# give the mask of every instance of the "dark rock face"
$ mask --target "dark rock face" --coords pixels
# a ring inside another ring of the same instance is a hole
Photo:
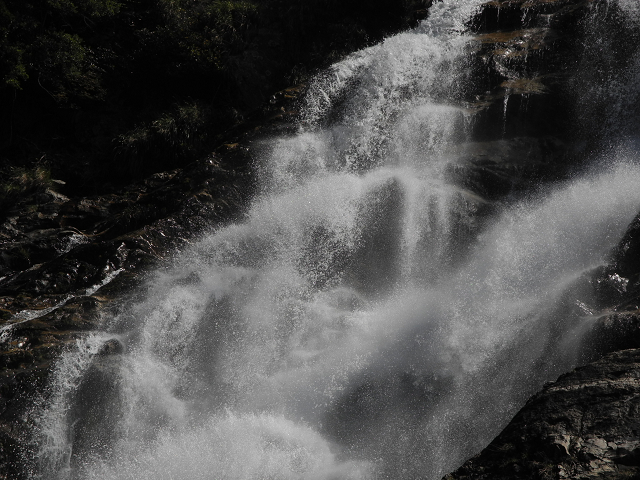
[[[637,32],[631,32],[614,5],[596,0],[505,0],[488,2],[470,24],[470,28],[478,33],[481,44],[478,54],[479,88],[487,88],[471,105],[476,108],[476,134],[481,141],[464,146],[463,161],[449,171],[452,179],[488,198],[498,199],[511,192],[525,191],[537,182],[564,175],[606,142],[608,129],[606,111],[616,105],[611,91],[577,101],[576,91],[588,91],[608,68],[625,68],[629,52],[638,47]],[[533,397],[507,427],[489,446],[445,479],[545,479],[640,478],[640,404],[638,399],[640,380],[640,301],[640,219],[636,218],[619,244],[611,253],[608,265],[587,274],[583,280],[595,294],[585,313],[595,324],[584,341],[581,356],[584,362],[602,359],[565,375]],[[593,41],[578,44],[586,27],[594,27],[596,18],[602,29],[621,32],[610,40],[593,35]],[[610,53],[602,67],[594,63],[596,44]],[[627,130],[638,124],[633,120],[620,127]],[[635,120],[632,97],[628,115]],[[580,110],[586,118],[570,119]],[[590,73],[573,78],[580,69]]]
[[[590,356],[597,355],[620,349],[637,348],[640,344],[640,216],[636,216],[628,228],[622,239],[610,254],[610,264],[596,271],[591,280],[595,294],[594,302],[603,313],[585,341],[585,349]]]
[[[593,479],[597,478],[616,479],[638,478],[640,474],[640,438],[637,433],[640,426],[640,350],[634,349],[611,353],[600,360],[562,376],[555,382],[548,385],[531,399],[499,436],[481,453],[464,464],[460,469],[445,477],[446,480],[497,479]]]
[[[553,136],[543,136],[541,137],[519,137],[481,142],[475,142],[459,145],[454,153],[460,160],[458,164],[451,164],[447,173],[449,180],[481,195],[488,200],[499,200],[507,195],[529,189],[550,172],[560,170],[560,164],[567,153],[567,148],[563,141]]]
[[[464,103],[471,115],[472,127],[471,142],[458,148],[463,150],[454,152],[460,160],[450,168],[450,179],[486,198],[495,200],[535,189],[541,181],[559,178],[569,173],[585,148],[577,139],[589,138],[591,134],[576,123],[574,78],[585,50],[579,40],[585,20],[590,13],[593,0],[505,0],[486,2],[468,25],[469,30],[477,35],[476,49],[470,60],[470,84]]]
[[[101,314],[114,305],[112,301],[140,286],[140,273],[211,226],[219,225],[239,214],[251,193],[250,166],[260,135],[293,133],[294,103],[302,90],[290,89],[273,95],[267,120],[229,131],[229,140],[211,156],[180,169],[158,173],[116,194],[90,198],[67,198],[62,187],[32,195],[8,213],[0,226],[0,321],[0,403],[0,478],[20,478],[24,463],[35,462],[35,453],[29,450],[29,418],[24,406],[45,389],[49,368],[58,355],[84,333],[99,326]],[[476,50],[470,54],[471,75],[475,83],[461,102],[472,114],[472,139],[452,153],[461,161],[449,168],[448,179],[478,197],[477,217],[491,213],[491,204],[536,188],[544,180],[565,176],[589,147],[589,142],[577,144],[594,132],[575,124],[571,80],[581,60],[579,32],[596,0],[497,0],[488,2],[468,26],[477,36]],[[598,362],[567,375],[537,394],[488,448],[447,478],[630,478],[640,474],[640,349],[611,354]],[[611,309],[598,323],[586,359],[622,348],[639,347],[640,275],[640,219],[636,219],[612,257],[611,265],[594,274],[592,281],[599,293],[599,307]],[[96,417],[118,388],[112,369],[124,347],[116,340],[109,340],[100,350],[74,407],[88,421],[78,423],[75,434],[91,440],[94,423],[109,428],[113,419]],[[392,254],[398,247],[372,235],[359,257],[375,256],[374,246]],[[390,222],[396,213],[392,208],[370,222]],[[107,396],[96,400],[91,392],[101,384]],[[386,195],[399,196],[396,186],[388,185]],[[96,439],[108,453],[109,440]]]
[[[621,242],[612,254],[612,258],[613,268],[621,275],[625,277],[634,277],[633,280],[637,281],[640,274],[640,215],[638,215],[630,225]]]
[[[27,407],[37,401],[46,400],[48,375],[52,364],[66,348],[71,348],[86,332],[99,328],[102,316],[133,292],[140,292],[145,272],[207,230],[231,221],[241,213],[252,194],[251,165],[261,137],[291,129],[291,120],[295,115],[292,106],[301,90],[297,87],[276,95],[266,118],[229,133],[230,142],[222,145],[209,156],[179,169],[155,174],[114,194],[87,198],[71,198],[52,190],[33,194],[12,208],[0,222],[0,418],[0,478],[22,479],[38,459],[30,444],[31,421]],[[105,392],[111,392],[114,363],[124,347],[115,339],[106,342],[95,356],[94,374],[81,388],[81,405],[74,407],[92,422],[102,422],[107,429],[109,419],[101,419],[92,413],[110,399],[94,399],[95,385],[111,385]],[[74,434],[88,436],[92,426],[80,421]]]

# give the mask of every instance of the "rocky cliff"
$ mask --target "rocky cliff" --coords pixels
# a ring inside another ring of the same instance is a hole
[[[640,348],[639,223],[637,217],[620,243],[611,253],[609,265],[589,273],[585,281],[593,286],[594,298],[583,312],[596,323],[583,344],[582,361],[598,360],[564,375],[533,396],[497,438],[486,448],[444,479],[547,479],[640,478],[638,388]],[[505,129],[543,130],[539,134],[553,136],[565,145],[570,170],[602,145],[607,146],[606,102],[613,108],[615,92],[599,92],[601,99],[590,95],[577,101],[578,108],[590,113],[601,112],[593,119],[570,120],[570,112],[576,109],[563,101],[575,101],[570,88],[591,89],[597,77],[638,46],[637,34],[624,20],[624,16],[613,2],[585,1],[491,1],[470,25],[484,42],[479,54],[488,67],[488,78],[497,78],[503,82],[486,97],[510,98],[514,93],[519,98],[517,112],[522,112],[526,98],[541,115],[520,120],[516,112],[513,123],[506,121]],[[609,51],[603,65],[596,66],[594,44]],[[597,36],[612,27],[626,33],[607,39]],[[596,27],[590,40],[579,41],[586,26]],[[539,122],[543,118],[550,118],[550,124],[527,127],[525,121]],[[589,64],[593,77],[574,76]],[[638,125],[632,114],[628,124]],[[510,113],[505,101],[505,116]]]
[[[284,71],[296,66],[298,74],[328,61],[319,59],[329,54],[342,55],[390,32],[407,26],[426,16],[430,0],[401,5],[377,4],[380,9],[355,18],[356,2],[346,7],[350,13],[338,20],[338,8],[316,15],[323,4],[291,7],[308,29],[304,30],[293,18],[280,17],[277,12],[284,4],[275,5],[261,24],[252,24],[250,34],[257,36],[237,59],[238,65],[255,73],[231,80],[244,84],[239,93],[250,105],[247,115],[226,119],[207,134],[220,142],[208,155],[190,162],[153,138],[154,150],[142,152],[152,163],[151,170],[160,171],[123,186],[114,189],[113,178],[136,178],[121,170],[122,164],[103,162],[102,156],[122,156],[104,137],[104,130],[95,126],[105,111],[84,104],[76,108],[70,123],[66,111],[42,114],[38,108],[49,108],[48,104],[25,111],[23,103],[31,93],[27,85],[12,107],[17,113],[12,140],[27,141],[31,134],[51,133],[45,127],[22,134],[23,116],[39,117],[59,124],[58,146],[75,144],[79,133],[87,143],[102,142],[101,153],[79,165],[51,149],[47,158],[60,168],[40,169],[9,168],[15,159],[5,160],[6,148],[0,156],[0,373],[0,478],[23,478],[37,460],[31,444],[32,405],[47,400],[47,384],[53,363],[65,349],[72,348],[80,337],[100,327],[103,318],[129,300],[132,292],[142,293],[146,274],[205,232],[240,218],[253,193],[253,164],[263,138],[295,130],[296,104],[305,85],[296,86],[266,96],[264,89],[287,83]],[[106,344],[99,355],[117,354],[118,344]],[[0,14],[19,17],[19,5],[12,4]],[[166,155],[174,168],[162,171]],[[196,138],[202,132],[175,132]],[[102,176],[103,185],[93,183],[95,175]],[[330,28],[338,38],[322,36]],[[283,53],[295,49],[295,61]],[[62,172],[64,181],[49,172]],[[111,165],[103,175],[98,172],[106,165]],[[140,28],[142,18],[130,26]],[[1,28],[15,28],[11,21]],[[181,90],[180,95],[198,93]],[[92,25],[97,32],[103,25]],[[275,24],[267,19],[276,16]],[[131,165],[137,160],[126,158]]]
[[[623,479],[637,478],[640,471],[640,439],[638,432],[640,421],[640,349],[631,349],[614,352],[597,361],[560,377],[556,382],[549,384],[539,393],[532,397],[504,430],[482,453],[471,459],[455,472],[446,476],[445,480],[498,479]]]
[[[145,275],[151,268],[169,260],[172,253],[187,245],[201,234],[238,218],[252,195],[252,161],[262,138],[292,128],[293,105],[301,89],[293,88],[274,95],[264,117],[257,123],[245,124],[210,155],[181,168],[158,173],[111,194],[91,197],[66,197],[63,185],[54,182],[51,187],[28,195],[12,208],[0,226],[0,412],[0,478],[21,478],[25,471],[24,465],[37,460],[30,448],[30,405],[46,399],[46,385],[52,362],[81,336],[99,327],[103,316],[128,299],[133,291],[142,292]],[[101,354],[116,353],[118,345],[106,345]]]
[[[82,198],[67,197],[64,184],[55,181],[26,197],[9,212],[0,227],[0,319],[0,478],[15,478],[24,470],[17,464],[35,461],[29,445],[29,405],[47,395],[45,386],[51,364],[64,349],[82,335],[100,325],[102,315],[120,307],[120,300],[140,290],[145,271],[204,231],[240,216],[252,190],[252,162],[264,136],[294,129],[295,103],[303,87],[280,92],[273,97],[263,119],[228,133],[228,139],[210,155],[182,168],[158,173],[112,194]],[[477,195],[479,219],[517,197],[573,174],[607,135],[605,117],[592,114],[589,121],[576,118],[577,105],[592,112],[601,112],[610,98],[579,100],[577,92],[590,90],[593,78],[575,77],[591,60],[590,46],[584,44],[584,29],[598,17],[621,32],[611,51],[622,59],[632,51],[634,35],[620,19],[620,14],[608,2],[595,0],[496,0],[487,2],[467,26],[477,37],[475,49],[469,53],[469,70],[473,86],[460,101],[470,113],[474,134],[469,142],[458,147],[460,162],[450,167],[448,178]],[[582,355],[585,361],[615,351],[601,360],[565,376],[533,398],[503,433],[484,451],[447,478],[592,478],[603,475],[631,478],[639,465],[637,423],[640,419],[637,397],[640,352],[617,349],[639,347],[640,267],[638,260],[640,220],[636,220],[611,258],[610,265],[590,274],[584,279],[596,288],[591,314],[601,317]],[[483,225],[474,218],[465,225],[474,235]],[[118,345],[106,345],[101,354],[117,353]],[[606,74],[595,68],[593,76]]]

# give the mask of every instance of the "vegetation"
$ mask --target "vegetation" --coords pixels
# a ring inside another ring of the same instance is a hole
[[[49,169],[45,166],[38,164],[31,168],[17,167],[8,168],[0,183],[0,215],[20,198],[33,193],[44,192],[53,185]]]
[[[0,175],[8,178],[15,167],[33,171],[44,162],[51,168],[51,174],[66,181],[76,193],[96,193],[154,171],[174,167],[211,149],[225,130],[258,109],[270,93],[305,79],[308,73],[348,51],[374,41],[410,22],[414,11],[427,7],[431,0],[43,0],[0,0]]]

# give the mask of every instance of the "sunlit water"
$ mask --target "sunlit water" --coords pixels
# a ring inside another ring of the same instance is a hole
[[[105,331],[88,337],[57,363],[50,402],[38,417],[39,470],[33,478],[86,479],[438,479],[491,440],[533,391],[574,365],[580,340],[593,321],[582,306],[589,298],[587,274],[604,260],[640,207],[640,169],[633,165],[633,152],[601,161],[609,165],[502,209],[482,230],[473,224],[484,200],[444,181],[446,166],[456,160],[451,146],[467,141],[470,119],[461,102],[472,38],[461,33],[479,1],[444,1],[433,5],[430,19],[418,28],[352,55],[317,78],[310,87],[299,134],[271,140],[261,161],[260,192],[244,221],[209,235],[154,276],[144,301],[129,306],[119,317],[105,320]],[[126,347],[122,355],[96,356],[105,341],[116,338]],[[638,13],[629,1],[629,15]]]

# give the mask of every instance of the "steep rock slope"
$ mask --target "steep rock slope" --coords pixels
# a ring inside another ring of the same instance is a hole
[[[288,132],[296,115],[292,103],[300,92],[294,88],[274,96],[269,120],[246,130],[220,147],[214,154],[183,169],[160,173],[123,190],[120,195],[71,200],[52,189],[33,197],[2,225],[0,232],[3,245],[0,290],[0,312],[5,322],[0,353],[0,478],[14,478],[16,462],[34,460],[28,449],[29,418],[24,406],[43,393],[50,366],[64,346],[99,324],[102,310],[118,307],[110,301],[130,291],[140,278],[134,272],[163,258],[212,224],[223,223],[239,213],[251,190],[250,165],[263,134]],[[594,2],[590,0],[509,0],[488,2],[468,26],[478,35],[477,49],[469,54],[476,85],[461,100],[473,115],[474,139],[461,147],[463,159],[449,170],[450,179],[491,202],[501,202],[537,187],[545,180],[555,180],[568,174],[597,142],[590,142],[598,128],[575,121],[574,76],[585,54],[578,38]],[[588,437],[579,436],[581,443],[566,444],[567,459],[580,459]],[[604,292],[615,287],[615,268],[596,278]],[[611,327],[613,316],[602,322],[603,335],[620,330]],[[100,355],[117,353],[118,345],[106,345]],[[620,346],[615,338],[607,350]],[[612,462],[628,457],[611,455]],[[630,305],[625,296],[616,301]],[[626,449],[613,441],[618,452]],[[613,299],[603,292],[603,302]],[[628,265],[627,259],[614,264]]]
[[[604,357],[561,377],[533,396],[497,438],[481,452],[445,478],[449,480],[476,479],[546,479],[638,478],[640,474],[639,438],[640,412],[639,406],[640,346],[639,221],[636,217],[619,244],[611,253],[609,265],[589,273],[585,281],[593,287],[595,297],[583,313],[596,324],[584,341],[581,359],[585,362]],[[572,168],[612,147],[612,133],[634,137],[632,129],[637,128],[637,99],[628,97],[627,118],[612,132],[609,112],[615,109],[621,95],[632,93],[623,89],[621,93],[593,87],[602,80],[603,71],[625,71],[638,46],[638,33],[629,25],[613,1],[489,1],[472,24],[482,38],[492,38],[496,41],[483,48],[485,60],[504,81],[486,97],[496,96],[503,98],[505,117],[510,109],[505,99],[518,94],[519,112],[523,112],[525,101],[533,98],[536,111],[546,113],[524,119],[550,119],[548,124],[540,123],[541,128],[551,127],[547,134],[563,139]],[[513,65],[528,65],[531,58],[525,49],[536,39],[570,47],[544,53],[544,47],[533,55],[533,65],[542,65],[541,75]],[[516,116],[514,124],[505,123],[505,130],[522,128]],[[568,112],[581,112],[581,117],[569,122]],[[606,30],[619,33],[607,37],[599,35]],[[587,37],[583,36],[588,29],[596,29]],[[546,97],[551,106],[539,101]]]
[[[229,143],[223,144],[208,156],[179,169],[158,173],[113,194],[91,197],[67,197],[52,188],[28,196],[15,207],[0,226],[0,402],[0,478],[21,478],[29,464],[38,461],[30,445],[31,405],[47,397],[47,384],[52,365],[61,353],[88,332],[99,328],[103,317],[114,310],[134,292],[140,293],[145,274],[205,232],[236,219],[252,196],[251,165],[262,138],[292,127],[293,104],[300,90],[295,88],[275,95],[266,115],[258,124],[248,124],[230,134]],[[99,356],[118,352],[117,345],[105,345]]]
[[[593,363],[562,376],[555,382],[546,385],[541,392],[533,396],[498,437],[479,455],[471,459],[455,472],[446,476],[446,480],[497,479],[592,479],[596,478],[617,479],[637,478],[640,471],[640,438],[638,431],[640,424],[640,349],[631,349],[614,352]]]

